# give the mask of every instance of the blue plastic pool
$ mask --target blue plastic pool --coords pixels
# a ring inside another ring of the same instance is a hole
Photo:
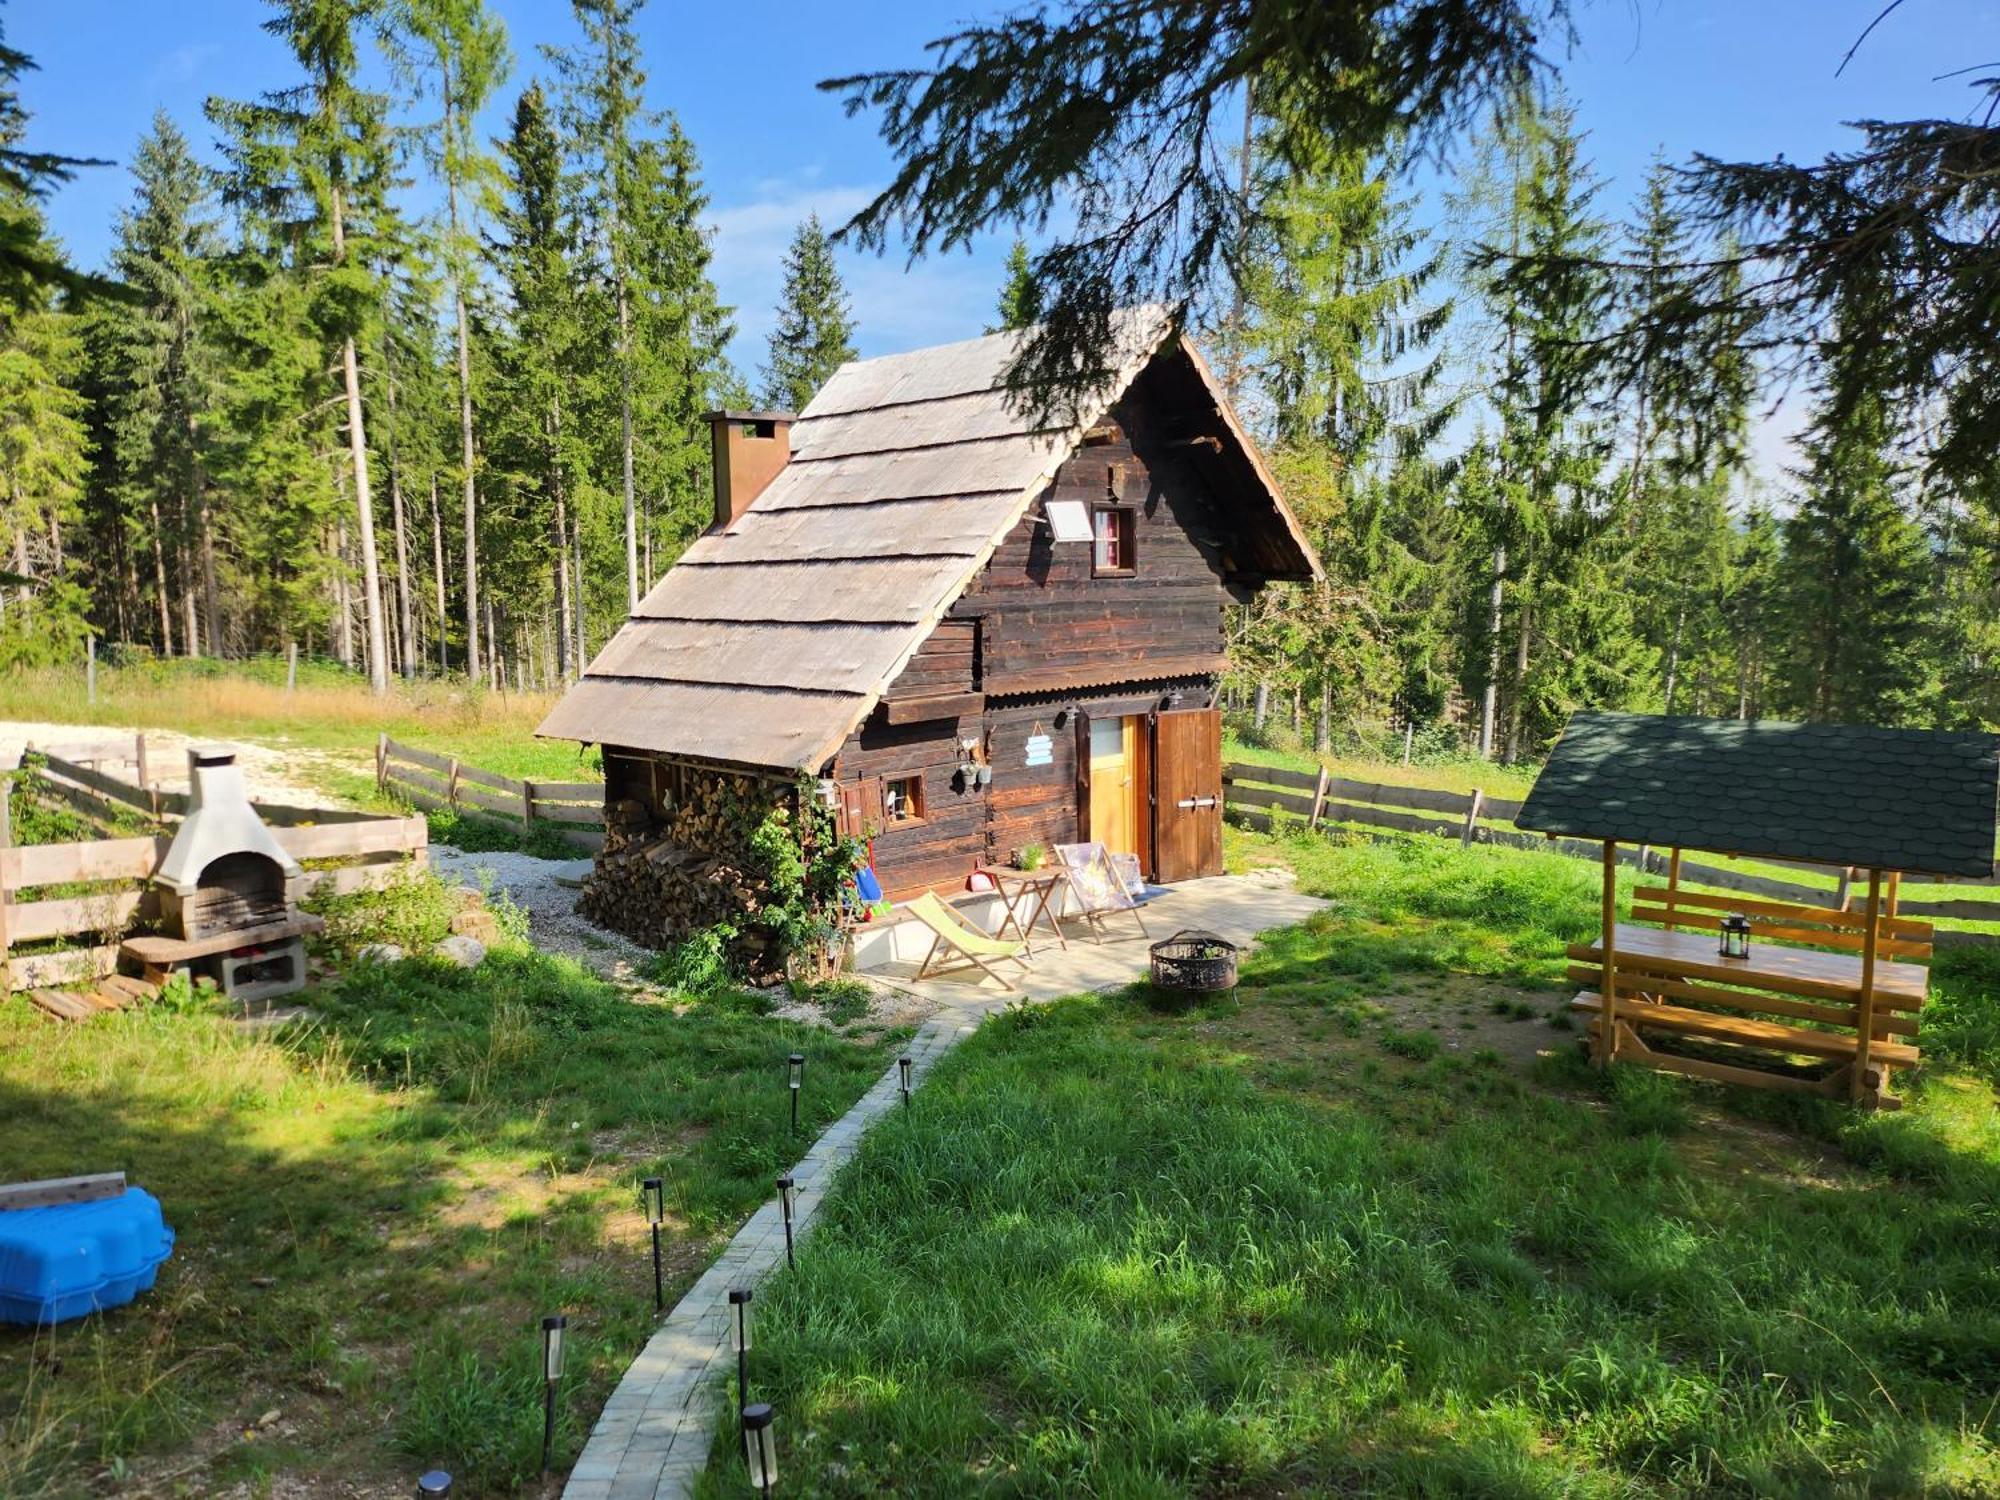
[[[31,1325],[52,1324],[125,1304],[153,1286],[158,1268],[172,1252],[175,1232],[164,1224],[160,1202],[142,1188],[128,1187],[122,1195],[90,1202],[0,1211],[0,1322]]]

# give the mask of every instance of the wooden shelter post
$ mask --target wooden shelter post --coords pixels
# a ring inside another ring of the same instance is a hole
[[[1674,916],[1676,907],[1675,899],[1679,891],[1682,860],[1682,850],[1679,845],[1671,846],[1668,869],[1668,889],[1667,915],[1664,926],[1667,931],[1675,930]]]
[[[1617,843],[1607,838],[1603,843],[1602,862],[1602,963],[1600,1033],[1598,1038],[1597,1061],[1600,1066],[1607,1065],[1615,1054],[1615,1040],[1618,1021],[1615,951]]]
[[[1850,1098],[1858,1102],[1866,1092],[1874,1019],[1874,995],[1876,962],[1881,922],[1882,888],[1882,871],[1878,868],[1870,868],[1857,1021],[1857,1040],[1850,1081]]]

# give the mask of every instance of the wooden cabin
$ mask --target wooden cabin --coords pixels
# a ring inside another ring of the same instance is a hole
[[[2000,819],[2000,739],[1992,734],[1582,712],[1572,718],[1516,819],[1520,828],[1602,841],[1601,927],[1593,940],[1569,945],[1570,978],[1586,986],[1572,1004],[1586,1019],[1595,1061],[1627,1060],[1702,1078],[1894,1107],[1893,1072],[1916,1065],[1933,936],[1924,902],[1908,903],[1904,887],[1918,879],[1991,881]],[[1682,882],[1682,852],[1687,849],[1839,869],[1841,893],[1817,904],[1761,896],[1756,876],[1735,877],[1751,892],[1693,890]],[[1642,866],[1626,922],[1618,920],[1615,876],[1621,861]],[[1647,848],[1666,858],[1664,881],[1652,877]]]
[[[604,746],[610,838],[589,901],[597,917],[654,940],[716,911],[656,912],[657,900],[629,894],[650,880],[735,881],[711,803],[808,776],[838,808],[842,828],[867,839],[889,896],[961,889],[975,865],[1009,862],[1023,846],[1094,839],[1137,856],[1150,879],[1165,882],[1220,872],[1220,677],[1225,665],[1225,608],[1271,581],[1317,577],[1313,551],[1197,350],[1150,312],[1121,316],[1111,378],[1075,427],[1041,427],[1003,387],[1017,337],[1006,334],[843,365],[802,413],[714,413],[715,522],[646,597],[538,731]]]

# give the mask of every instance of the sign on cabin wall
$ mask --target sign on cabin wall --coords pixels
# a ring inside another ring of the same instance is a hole
[[[1025,742],[1025,765],[1029,767],[1047,766],[1053,763],[1052,738],[1037,724]]]

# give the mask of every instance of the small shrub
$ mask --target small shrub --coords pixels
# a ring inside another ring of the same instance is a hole
[[[303,905],[326,920],[322,942],[347,958],[370,943],[391,943],[411,953],[426,951],[448,935],[457,904],[454,888],[429,870],[405,869],[381,888],[338,894],[323,890],[308,897]]]
[[[733,924],[722,922],[699,930],[657,955],[647,966],[648,977],[659,983],[691,995],[700,996],[731,987],[736,977],[729,949],[739,933]]]
[[[827,1022],[834,1025],[844,1025],[865,1015],[872,999],[872,991],[862,981],[846,976],[838,976],[815,983],[793,981],[788,988],[795,999],[816,1005],[824,1012]]]
[[[1427,1062],[1437,1057],[1440,1050],[1439,1040],[1434,1033],[1426,1031],[1406,1031],[1392,1030],[1383,1033],[1380,1041],[1386,1050],[1412,1061]]]

